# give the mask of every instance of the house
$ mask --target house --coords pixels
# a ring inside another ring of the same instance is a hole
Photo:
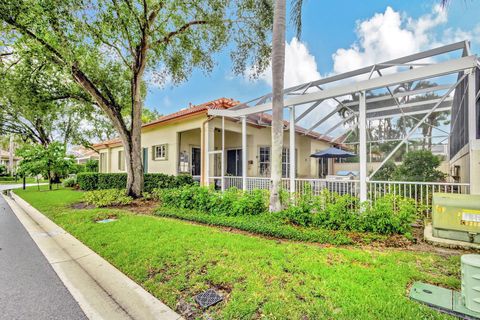
[[[10,154],[8,151],[2,150],[0,148],[0,165],[6,166],[7,172],[10,172],[10,167],[11,169],[10,162]],[[15,173],[15,170],[20,159],[19,157],[13,156],[13,164],[12,169]]]
[[[74,157],[77,164],[83,164],[88,163],[86,162],[90,160],[94,160],[98,161],[99,160],[99,156],[97,151],[83,147],[84,146],[74,146],[71,150],[70,152]]]
[[[209,153],[209,178],[214,179],[221,177],[222,129],[222,118],[209,116],[208,111],[213,109],[224,110],[236,106],[239,102],[226,98],[221,98],[216,100],[192,106],[162,117],[142,126],[142,151],[144,171],[148,173],[162,173],[175,175],[185,173],[193,175],[196,179],[205,183],[206,175],[206,158]],[[247,176],[270,178],[271,140],[271,118],[268,114],[249,116],[246,120],[247,156],[246,162]],[[309,132],[303,128],[296,125],[296,147],[295,154],[297,165],[296,174],[298,178],[320,178],[332,173],[332,161],[320,161],[309,156],[314,153],[334,145],[330,140],[315,132]],[[224,169],[225,176],[242,176],[242,125],[237,119],[225,118],[224,135]],[[99,171],[112,173],[125,171],[125,156],[120,139],[115,139],[95,144],[94,148],[99,152]],[[284,178],[289,176],[289,164],[290,154],[288,148],[289,143],[288,122],[285,122],[286,133],[284,137],[283,162],[282,170]],[[210,152],[206,152],[208,144]]]

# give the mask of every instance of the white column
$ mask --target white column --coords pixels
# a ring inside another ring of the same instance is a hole
[[[205,179],[204,183],[206,187],[210,185],[210,152],[209,154],[210,148],[209,123],[207,123],[209,122],[205,123],[204,141],[205,147]]]
[[[225,171],[224,164],[225,166],[225,156],[224,158],[225,152],[225,119],[226,118],[222,117],[222,143],[221,162],[221,190],[224,191],[225,189],[225,181],[224,177]]]
[[[360,193],[360,201],[363,202],[367,200],[367,156],[366,133],[366,100],[365,91],[360,92],[359,111],[359,118],[358,116],[359,126],[358,124],[360,143],[359,147],[360,159]]]
[[[478,173],[480,169],[480,144],[477,139],[477,125],[476,121],[477,117],[476,110],[476,84],[475,69],[472,69],[471,73],[468,76],[468,130],[469,152],[469,172],[470,194],[480,194],[480,178]]]
[[[475,73],[475,69],[473,69],[468,76],[468,138],[469,142],[476,139],[476,96]]]
[[[289,133],[289,143],[290,151],[289,149],[290,155],[289,154],[290,159],[290,169],[289,167],[290,175],[290,192],[292,193],[296,191],[295,188],[296,171],[296,167],[295,146],[296,148],[295,139],[295,109],[293,106],[289,108],[290,117],[290,121],[289,126],[290,124]]]
[[[242,122],[242,187],[245,192],[247,189],[247,137],[247,133],[246,116],[242,116],[241,118]]]

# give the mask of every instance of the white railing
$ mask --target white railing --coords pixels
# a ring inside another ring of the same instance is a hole
[[[417,182],[395,181],[367,181],[369,199],[373,201],[387,194],[391,194],[404,197],[408,197],[414,199],[417,207],[421,206],[427,213],[431,212],[432,201],[433,193],[439,193],[437,192],[456,194],[468,194],[470,191],[470,185],[467,183],[453,183],[431,182]]]
[[[374,201],[387,194],[392,194],[396,196],[408,197],[414,199],[416,204],[417,208],[422,208],[426,213],[430,213],[431,209],[433,193],[438,192],[458,194],[468,194],[471,186],[467,183],[420,182],[390,181],[368,181],[367,183],[369,200]],[[358,198],[360,185],[358,180],[342,180],[320,179],[295,179],[295,191],[299,193],[303,193],[307,190],[311,190],[314,195],[319,195],[325,189],[331,192],[342,195],[347,193]],[[260,189],[270,189],[270,178],[260,177],[246,177],[247,190]],[[239,189],[243,189],[243,182],[242,177],[236,176],[225,176],[225,188],[235,187]],[[289,192],[290,189],[290,179],[285,177],[282,181],[282,187]]]

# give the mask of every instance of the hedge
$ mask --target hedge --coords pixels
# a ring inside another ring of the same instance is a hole
[[[102,173],[82,172],[77,175],[77,182],[80,189],[87,191],[93,190],[114,189],[123,189],[126,187],[127,175],[126,173]],[[144,175],[144,192],[152,192],[153,189],[174,188],[188,185],[192,185],[195,183],[191,175],[180,175],[176,176],[159,173],[149,173]]]

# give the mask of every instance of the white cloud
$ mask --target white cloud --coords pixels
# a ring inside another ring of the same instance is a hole
[[[471,39],[477,41],[480,30],[471,32],[458,29],[447,28],[441,32],[437,30],[448,22],[447,12],[436,4],[431,12],[415,19],[388,6],[384,13],[377,13],[369,19],[357,23],[356,33],[358,40],[347,49],[342,48],[337,50],[332,56],[333,62],[333,73],[340,73],[352,70],[383,61],[396,58],[452,42]]]
[[[317,69],[315,58],[309,51],[306,45],[294,38],[289,42],[291,43],[286,42],[285,51],[285,87],[289,87],[315,80],[320,79],[320,74]],[[259,78],[271,86],[272,84],[272,71],[270,66]]]
[[[415,19],[388,6],[383,13],[376,13],[368,19],[357,22],[356,33],[358,39],[347,48],[340,48],[332,55],[333,69],[329,74],[336,74],[349,71],[380,62],[396,58],[453,42],[464,40],[480,43],[480,24],[473,30],[467,31],[445,27],[448,20],[447,12],[439,6],[435,5],[430,12]],[[309,51],[305,44],[294,38],[286,44],[285,87],[289,87],[321,78],[315,58]],[[299,124],[308,127],[318,121],[321,117],[329,112],[338,104],[334,101],[328,100],[323,103]],[[340,117],[333,117],[316,130],[323,133],[339,121]],[[259,78],[271,86],[272,84],[271,68],[268,68]],[[342,133],[345,129],[340,128],[334,131],[335,136]],[[302,106],[301,109],[305,110],[309,106]]]

